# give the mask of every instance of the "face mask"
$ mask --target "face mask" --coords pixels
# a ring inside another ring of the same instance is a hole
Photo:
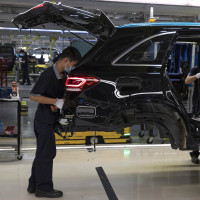
[[[70,66],[70,68],[65,67],[65,69],[64,67],[65,72],[70,73],[70,71],[71,71],[76,68],[74,66]]]

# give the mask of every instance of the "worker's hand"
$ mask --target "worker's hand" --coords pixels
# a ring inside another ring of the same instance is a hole
[[[57,108],[62,109],[62,108],[64,104],[64,99],[57,99],[56,103],[54,104]]]
[[[198,80],[200,77],[200,73],[198,73],[195,75]]]

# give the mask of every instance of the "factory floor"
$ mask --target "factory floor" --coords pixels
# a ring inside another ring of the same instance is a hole
[[[123,146],[109,145],[108,149],[105,146],[99,145],[96,152],[88,152],[88,149],[83,146],[73,149],[74,145],[69,148],[57,150],[57,155],[54,161],[54,169],[53,176],[55,188],[64,191],[64,196],[60,199],[79,200],[108,200],[106,199],[132,200],[199,200],[200,194],[200,166],[192,164],[189,157],[188,152],[173,150],[169,145],[133,145]],[[35,151],[33,150],[23,150],[23,160],[18,161],[12,152],[0,152],[0,200],[32,200],[37,198],[33,194],[29,194],[26,190],[31,167]],[[103,179],[102,183],[100,177]]]
[[[63,191],[65,195],[60,199],[71,200],[145,200],[199,200],[200,194],[200,165],[191,164],[189,152],[185,151],[172,150],[167,140],[163,145],[163,139],[159,139],[159,134],[155,132],[153,144],[145,144],[148,137],[148,131],[145,132],[143,138],[138,137],[141,127],[135,126],[131,128],[132,144],[108,144],[97,145],[96,152],[92,151],[93,146],[77,145],[63,145],[57,146],[57,155],[54,162],[54,170],[53,174],[55,189],[59,189]],[[0,138],[0,200],[28,200],[36,199],[35,194],[30,194],[26,191],[36,147],[33,126],[34,115],[37,105],[36,103],[32,102],[28,99],[33,83],[32,86],[20,86],[20,97],[27,102],[29,115],[22,117],[22,133],[23,137],[22,144],[22,148],[23,160],[17,160],[16,156],[16,152],[12,147],[17,145],[16,139],[10,139]],[[13,125],[17,125],[16,103],[0,103],[0,118],[4,127]]]

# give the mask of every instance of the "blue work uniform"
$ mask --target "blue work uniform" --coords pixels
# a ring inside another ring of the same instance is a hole
[[[59,115],[59,110],[56,112],[52,112],[51,105],[45,104],[38,104],[37,110],[35,114],[34,125],[34,131],[36,136],[37,142],[37,148],[35,158],[33,162],[31,176],[29,180],[29,186],[45,191],[51,191],[53,188],[52,171],[53,173],[53,160],[56,155],[56,150],[55,137],[53,129],[54,123],[58,119]],[[41,75],[32,90],[30,95],[37,96],[43,96],[53,98],[57,98],[61,99],[64,95],[64,87],[66,78],[61,78],[56,66],[55,64],[54,66],[46,69]]]
[[[198,80],[195,80],[194,84],[194,88],[192,100],[192,113],[196,113],[196,107],[198,103]],[[200,72],[198,68],[199,67],[194,67],[194,69],[193,67],[188,75],[190,76],[193,76]]]
[[[29,74],[28,69],[29,71],[28,62],[28,58],[26,54],[22,57],[22,61],[23,61],[25,62],[21,64],[21,66],[23,70],[23,79],[22,84],[25,84],[26,80],[28,85],[29,84],[30,86],[31,83],[29,78]]]
[[[192,100],[192,112],[194,115],[197,111],[198,99],[198,81],[200,80],[195,80],[194,84],[194,88]],[[193,67],[188,75],[191,76],[193,76],[197,74],[198,72],[199,74],[199,69],[198,67],[194,67],[194,69]],[[199,149],[194,149],[191,153],[190,151],[190,155],[193,159],[193,157],[197,157],[198,159],[199,153]]]

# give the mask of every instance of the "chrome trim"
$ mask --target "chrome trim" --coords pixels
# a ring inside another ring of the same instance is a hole
[[[173,98],[177,105],[179,105],[179,104],[174,96],[174,95],[170,89],[169,91],[165,91],[166,96],[169,101],[173,102],[168,96],[169,92],[171,94]]]
[[[149,95],[159,94],[163,95],[163,91],[159,91],[157,92],[145,92],[141,93],[131,94],[130,96],[144,95],[150,94]]]
[[[163,91],[153,92],[146,92],[138,93],[127,95],[120,95],[120,91],[116,88],[116,83],[112,81],[104,80],[101,79],[100,82],[112,85],[114,88],[114,93],[116,97],[117,98],[121,99],[123,98],[127,98],[131,96],[146,95],[150,94],[149,95],[159,94],[163,95]]]
[[[126,98],[130,96],[131,95],[120,95],[120,93],[116,87],[116,83],[112,81],[105,80],[101,79],[100,82],[101,82],[112,85],[114,88],[114,93],[116,97],[116,98],[121,99],[122,98]]]
[[[151,39],[159,36],[171,34],[175,34],[177,32],[175,31],[172,32],[162,33],[150,36],[150,37],[143,39],[145,40],[140,41],[137,43],[133,45],[126,50],[120,55],[111,62],[111,64],[115,66],[120,64],[115,64],[115,63],[130,51],[138,46],[143,43]],[[131,64],[128,65],[133,66],[136,64],[133,65]],[[123,62],[122,64],[124,65]],[[147,66],[149,66],[148,64]]]

